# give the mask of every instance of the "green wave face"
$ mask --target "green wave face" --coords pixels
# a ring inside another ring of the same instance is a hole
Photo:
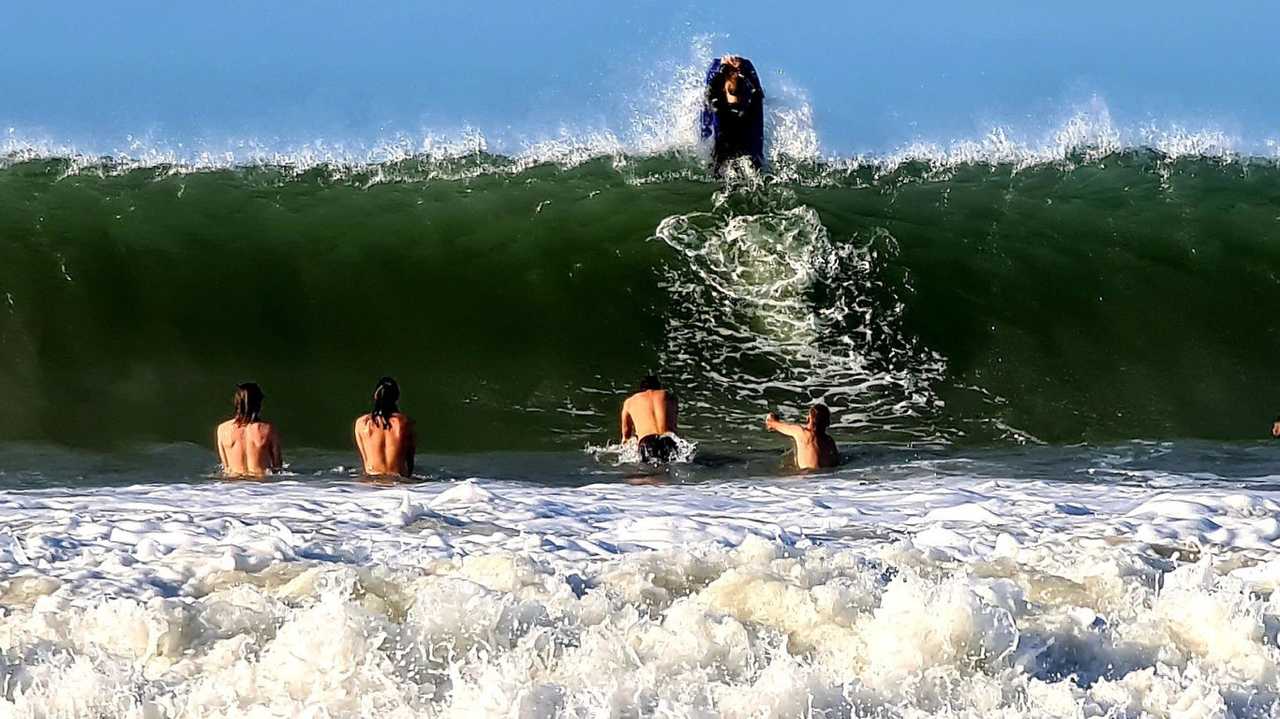
[[[252,168],[179,174],[167,168],[75,170],[62,160],[22,161],[0,173],[0,437],[92,445],[149,440],[206,442],[237,381],[256,380],[267,390],[267,412],[294,446],[343,447],[378,375],[394,374],[433,451],[577,448],[613,437],[619,400],[647,370],[658,369],[684,400],[685,433],[710,443],[751,443],[764,411],[798,413],[813,399],[827,400],[843,437],[892,442],[1094,441],[1162,437],[1244,438],[1263,432],[1280,406],[1270,395],[1280,354],[1280,338],[1268,311],[1280,303],[1280,170],[1268,163],[1166,157],[1130,151],[1096,159],[1033,166],[784,167],[771,179],[714,184],[692,162],[677,157],[600,159],[569,168],[521,165],[493,157],[423,160],[351,171]]]

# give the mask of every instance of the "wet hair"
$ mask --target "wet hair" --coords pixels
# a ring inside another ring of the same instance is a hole
[[[823,432],[829,427],[831,418],[829,408],[824,404],[819,403],[811,406],[809,412],[809,416],[812,421],[816,431]]]
[[[658,390],[663,388],[659,377],[655,374],[651,374],[644,377],[640,382],[639,387],[641,391]]]
[[[373,404],[371,415],[372,421],[384,429],[390,429],[390,417],[398,412],[398,402],[400,395],[400,390],[397,383],[393,378],[384,376],[378,382],[373,392],[372,398]]]
[[[265,395],[259,385],[252,382],[238,384],[233,396],[234,416],[234,422],[238,425],[244,425],[259,421]]]

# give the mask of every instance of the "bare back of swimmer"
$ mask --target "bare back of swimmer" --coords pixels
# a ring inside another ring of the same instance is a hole
[[[641,456],[646,461],[671,461],[679,447],[670,435],[677,430],[678,406],[676,398],[663,387],[657,376],[649,375],[641,381],[639,391],[629,397],[623,404],[620,420],[622,441],[626,442],[633,438],[638,440]]]
[[[216,431],[216,439],[223,472],[227,477],[262,477],[283,467],[283,459],[280,439],[274,425],[260,419],[264,394],[256,383],[249,382],[238,385],[233,398],[234,417],[219,425]]]
[[[414,467],[416,448],[416,439],[413,421],[398,410],[399,386],[391,377],[383,377],[374,390],[372,411],[356,420],[354,427],[355,442],[360,453],[365,474],[372,477],[391,476],[411,477]]]

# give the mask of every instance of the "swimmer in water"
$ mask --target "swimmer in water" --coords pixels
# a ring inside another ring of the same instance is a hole
[[[374,389],[372,411],[356,420],[354,427],[355,442],[360,453],[365,474],[372,477],[411,477],[414,467],[416,444],[413,421],[398,410],[400,391],[398,385],[392,377],[382,377]]]
[[[282,449],[278,434],[274,426],[260,418],[264,396],[262,389],[255,382],[238,384],[233,397],[234,417],[216,427],[216,438],[223,474],[230,477],[262,477],[272,471],[279,471],[283,465]]]
[[[769,413],[764,421],[766,429],[784,434],[792,438],[795,444],[795,458],[798,469],[814,469],[836,467],[840,461],[839,451],[835,441],[826,433],[830,423],[830,411],[824,404],[816,404],[810,407],[806,424],[800,425],[781,422],[774,413]]]
[[[624,443],[637,437],[642,462],[668,462],[675,458],[679,448],[671,434],[676,431],[678,408],[676,398],[665,389],[656,375],[648,375],[641,381],[639,391],[632,395],[624,402],[621,413],[621,438]]]
[[[1280,439],[1280,416],[1277,416],[1273,423],[1271,430],[1271,433],[1274,438]]]

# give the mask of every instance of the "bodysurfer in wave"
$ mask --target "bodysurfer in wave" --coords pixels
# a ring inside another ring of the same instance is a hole
[[[416,444],[414,424],[410,418],[399,411],[398,404],[400,389],[392,377],[382,377],[373,391],[373,404],[371,412],[357,419],[354,426],[355,441],[360,454],[365,474],[371,477],[411,477],[414,467]]]
[[[647,462],[669,462],[676,458],[679,448],[673,435],[677,427],[678,404],[676,398],[664,388],[656,375],[648,375],[640,383],[639,390],[624,402],[621,413],[621,438],[624,443],[636,437],[641,460]]]
[[[281,443],[274,425],[261,419],[262,404],[265,396],[260,386],[252,382],[238,384],[233,397],[234,417],[219,425],[216,431],[218,449],[224,475],[231,477],[262,477],[283,467]]]
[[[750,60],[733,54],[712,61],[707,73],[705,102],[701,120],[703,139],[712,138],[714,171],[718,175],[722,173],[725,164],[739,157],[747,157],[756,169],[763,165],[763,107],[765,94],[755,69]]]

